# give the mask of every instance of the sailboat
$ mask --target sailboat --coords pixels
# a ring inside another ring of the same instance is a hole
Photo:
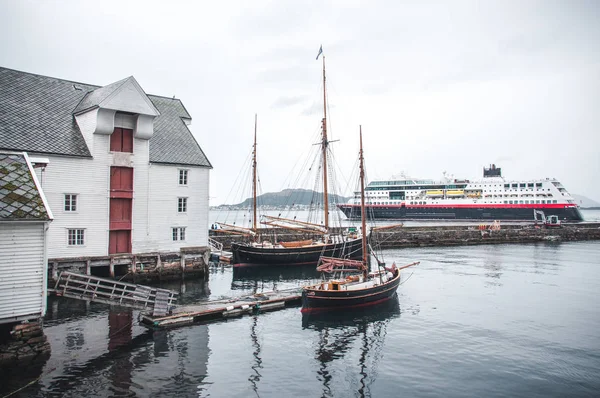
[[[343,259],[357,259],[363,256],[363,247],[359,235],[353,233],[341,235],[332,234],[329,223],[329,205],[327,156],[329,142],[327,136],[327,118],[325,59],[323,55],[323,96],[324,100],[321,141],[321,150],[323,193],[323,208],[324,214],[323,225],[291,219],[267,216],[263,216],[261,223],[271,227],[284,228],[320,236],[320,239],[306,239],[298,241],[284,242],[263,241],[257,236],[256,221],[256,157],[254,157],[254,186],[253,191],[254,199],[253,204],[254,210],[253,231],[248,233],[255,238],[250,242],[234,243],[231,246],[233,268],[263,266],[316,265],[322,256]],[[255,145],[254,156],[256,156],[256,143]]]
[[[395,263],[389,268],[375,256],[378,266],[378,270],[370,273],[369,266],[369,257],[371,253],[368,249],[367,237],[365,233],[361,238],[362,250],[363,255],[361,260],[333,258],[325,256],[321,256],[320,263],[317,269],[327,274],[337,275],[337,278],[327,279],[317,284],[302,287],[302,313],[308,313],[347,308],[369,306],[385,302],[396,295],[397,289],[400,283],[400,270],[419,264],[419,262],[414,262],[397,268]],[[359,171],[360,175],[361,201],[361,214],[362,230],[366,232],[365,195],[365,177],[361,127],[360,132]]]

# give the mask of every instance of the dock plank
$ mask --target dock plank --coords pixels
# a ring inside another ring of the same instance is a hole
[[[300,303],[301,295],[301,288],[293,288],[284,290],[260,293],[227,299],[213,300],[191,305],[177,306],[169,315],[163,316],[156,316],[148,313],[142,314],[140,321],[142,325],[155,329],[169,328],[187,325],[197,322],[202,322],[241,316],[245,314],[249,314],[276,310],[285,308],[292,305]]]

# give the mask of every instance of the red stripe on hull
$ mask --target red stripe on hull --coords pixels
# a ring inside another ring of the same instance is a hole
[[[404,207],[408,209],[412,209],[421,208],[425,209],[430,208],[445,208],[449,209],[458,208],[480,208],[493,209],[497,208],[501,209],[508,208],[519,208],[542,209],[551,209],[576,208],[576,205],[568,204],[451,204],[453,205],[445,204],[410,205],[401,205],[391,204],[389,205],[367,205],[366,208],[400,208]],[[360,205],[348,204],[344,204],[337,207],[345,207],[360,208]]]

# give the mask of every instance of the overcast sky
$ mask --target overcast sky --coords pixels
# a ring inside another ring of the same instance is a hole
[[[0,65],[9,68],[102,86],[133,75],[147,93],[180,98],[193,118],[191,130],[214,167],[211,173],[211,206],[234,201],[231,191],[252,145],[255,112],[258,116],[259,165],[262,193],[288,188],[291,170],[310,149],[319,130],[322,113],[322,64],[314,59],[321,43],[326,57],[331,129],[336,162],[341,172],[350,175],[357,155],[359,125],[363,126],[365,153],[370,178],[386,178],[402,172],[414,177],[441,179],[444,171],[458,178],[480,178],[484,166],[496,162],[507,179],[558,178],[569,191],[600,202],[600,1],[289,1],[44,1],[0,0]]]

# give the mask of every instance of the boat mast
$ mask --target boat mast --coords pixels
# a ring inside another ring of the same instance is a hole
[[[325,57],[323,54],[323,88],[324,108],[322,123],[322,146],[323,168],[323,175],[324,197],[324,225],[327,231],[329,228],[329,212],[328,189],[328,185],[327,154],[327,148],[328,144],[327,135],[327,115],[326,92],[326,85],[325,62]]]
[[[368,256],[367,243],[366,220],[365,208],[364,171],[364,160],[363,156],[362,133],[362,126],[360,126],[360,149],[359,153],[360,171],[361,204],[362,245],[363,257],[364,270],[363,271],[364,280],[367,280],[368,274]]]
[[[257,214],[257,194],[256,190],[257,180],[257,163],[256,159],[257,145],[257,114],[255,114],[255,126],[254,135],[253,158],[253,231],[256,232],[257,228],[257,222],[256,224]]]

